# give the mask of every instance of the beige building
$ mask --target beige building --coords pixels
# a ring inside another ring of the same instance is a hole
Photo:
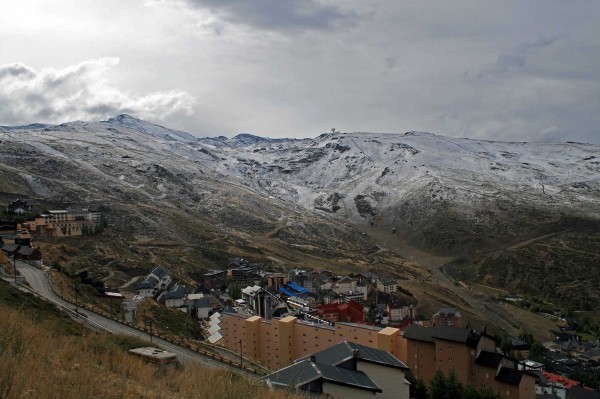
[[[381,278],[383,279],[378,279],[377,282],[376,287],[378,291],[386,293],[393,293],[397,291],[397,282],[395,279],[391,278]]]
[[[92,233],[98,220],[97,213],[84,210],[79,211],[53,210],[41,215],[35,219],[35,226],[35,230],[39,235],[49,237],[76,236],[82,235],[87,228]]]
[[[279,319],[266,320],[257,316],[245,318],[237,314],[223,313],[221,317],[222,331],[223,338],[219,343],[232,350],[239,351],[241,339],[243,355],[252,359],[272,369],[276,369],[291,364],[294,360],[322,350],[344,341],[352,342],[387,351],[396,357],[402,359],[402,338],[400,330],[395,328],[378,328],[367,325],[341,322],[336,324],[307,322],[300,320],[293,316],[289,316]]]
[[[361,301],[366,301],[367,297],[367,285],[358,285],[358,279],[352,278],[345,276],[336,281],[334,285],[332,286],[332,290],[338,294],[347,296],[353,294],[360,294],[362,299]]]

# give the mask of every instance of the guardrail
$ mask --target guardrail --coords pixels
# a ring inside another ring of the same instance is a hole
[[[259,365],[247,358],[243,358],[243,361],[235,361],[210,351],[188,344],[184,344],[179,340],[159,334],[152,334],[152,336],[182,348],[232,367],[238,368],[245,372],[259,376],[265,376],[269,371],[261,365]],[[97,309],[93,309],[83,304],[76,304],[67,298],[63,297],[61,293],[57,293],[51,275],[47,271],[43,270],[52,291],[64,301],[97,315],[111,320],[125,326],[150,335],[149,331],[134,324],[122,321],[110,314]],[[45,298],[65,310],[80,317],[81,315],[76,312],[72,309],[66,307],[50,298]],[[85,321],[104,330],[112,334],[112,331],[86,318]],[[250,367],[242,363],[254,363],[254,367]],[[37,293],[29,287],[22,285],[30,291],[37,294]],[[227,349],[219,347],[219,350]]]

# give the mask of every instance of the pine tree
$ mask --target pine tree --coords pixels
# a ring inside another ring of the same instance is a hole
[[[430,399],[446,399],[445,395],[447,390],[447,381],[442,371],[438,370],[433,374],[430,384]]]

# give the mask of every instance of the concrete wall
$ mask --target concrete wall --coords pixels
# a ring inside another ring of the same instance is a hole
[[[405,376],[402,370],[393,368],[380,366],[375,364],[365,362],[358,360],[357,369],[364,372],[381,388],[383,392],[375,394],[377,398],[388,399],[409,399],[409,387],[410,385],[404,382]]]
[[[437,369],[443,371],[445,375],[449,375],[450,371],[454,371],[459,381],[466,382],[472,380],[472,366],[474,361],[471,357],[471,349],[467,346],[463,344],[450,341],[441,340],[437,340],[435,345],[436,347],[436,351]]]
[[[414,376],[422,379],[425,383],[429,382],[433,374],[437,369],[436,360],[435,343],[412,340],[407,341],[407,354],[405,363],[411,370]]]
[[[340,399],[362,399],[367,398],[371,399],[375,397],[375,393],[367,391],[335,384],[324,382],[323,385],[323,393],[326,394],[332,395],[333,398]]]

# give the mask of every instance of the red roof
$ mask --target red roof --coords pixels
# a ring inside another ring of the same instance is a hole
[[[573,380],[570,379],[560,375],[551,373],[544,371],[543,374],[544,378],[545,378],[554,383],[560,384],[561,385],[568,389],[570,389],[575,386],[581,385],[581,383],[577,381]]]
[[[364,320],[364,313],[362,305],[361,305],[354,301],[349,301],[348,303],[338,304],[334,304],[320,305],[316,307],[318,314],[322,316],[327,313],[337,313],[337,321],[348,321],[356,323],[363,322]]]

